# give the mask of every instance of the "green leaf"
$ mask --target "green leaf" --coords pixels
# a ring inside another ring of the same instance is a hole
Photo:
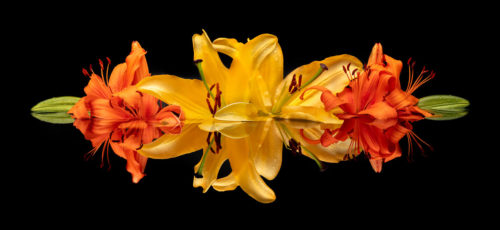
[[[40,102],[31,108],[32,116],[42,121],[55,124],[64,124],[73,123],[73,118],[67,113],[80,99],[79,97],[67,96],[60,97],[56,97],[45,100]]]
[[[432,95],[419,99],[418,107],[422,109],[426,110],[435,115],[426,119],[433,120],[452,120],[460,118],[464,116],[468,113],[467,108],[470,104],[469,101],[463,98],[451,95]]]

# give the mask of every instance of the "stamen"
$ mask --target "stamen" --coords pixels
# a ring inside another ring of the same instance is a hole
[[[350,68],[351,63],[347,63],[349,64],[346,66],[342,66],[344,72],[349,81],[352,81],[358,77],[360,73],[358,72],[358,68],[355,68],[351,73]],[[366,70],[366,71],[370,71],[368,70],[370,69]],[[357,76],[356,74],[357,73]]]
[[[421,86],[435,77],[435,72],[431,70],[429,75],[428,76],[424,78],[424,74],[429,73],[429,69],[428,71],[424,65],[422,69],[422,70],[418,77],[414,80],[413,81],[414,75],[414,69],[415,63],[414,61],[410,63],[411,57],[409,61],[408,60],[409,66],[409,78],[407,86],[406,93],[407,95],[411,95],[415,90]]]

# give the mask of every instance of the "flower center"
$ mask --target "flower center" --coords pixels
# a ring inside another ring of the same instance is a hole
[[[219,83],[215,83],[217,84],[213,84],[208,90],[206,101],[209,109],[213,117],[215,115],[217,111],[221,106],[221,96],[222,92],[220,90]],[[212,91],[214,88],[215,86],[216,92],[214,98],[212,98],[213,103],[213,107],[210,99],[213,95]]]

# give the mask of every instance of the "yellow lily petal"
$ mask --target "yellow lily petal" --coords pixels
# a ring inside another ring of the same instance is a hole
[[[251,134],[256,124],[252,122],[232,121],[224,121],[208,120],[200,124],[199,123],[199,128],[207,132],[219,132],[223,135],[230,138],[235,139],[243,138],[249,136],[250,132]]]
[[[199,169],[203,162],[203,167],[201,171],[201,175],[204,176],[200,178],[194,177],[193,183],[193,187],[202,187],[204,193],[208,191],[212,184],[217,178],[220,169],[223,164],[228,158],[228,152],[224,147],[217,153],[213,153],[209,150],[207,152],[207,145],[204,149],[204,155],[200,161],[195,167],[195,174]],[[223,146],[226,142],[227,138],[222,138],[221,143]]]
[[[270,106],[271,102],[272,91],[277,84],[282,80],[282,54],[277,39],[274,35],[266,34],[262,34],[242,45],[238,45],[234,42],[229,42],[229,40],[220,40],[226,43],[234,43],[231,45],[237,49],[233,52],[226,52],[232,55],[233,61],[230,68],[231,82],[225,93],[226,100],[232,102],[250,102],[255,103],[259,106],[265,105]],[[249,90],[258,87],[253,85],[257,83],[262,84],[258,86],[259,92],[250,92]],[[257,82],[255,78],[261,78]]]
[[[282,94],[288,94],[288,87],[294,75],[297,77],[302,74],[302,82],[303,84],[307,82],[313,77],[320,67],[321,63],[326,65],[328,69],[306,87],[315,85],[322,86],[328,89],[333,93],[336,93],[341,91],[348,85],[349,81],[343,70],[343,66],[350,64],[350,70],[359,69],[358,71],[362,69],[362,62],[353,56],[344,54],[330,57],[320,61],[314,61],[309,64],[300,67],[291,72],[281,83],[278,87],[274,101],[275,104]],[[304,95],[304,100],[299,99],[300,92],[293,95],[285,105],[295,105],[323,107],[320,98],[321,92],[315,90],[311,90]]]
[[[250,101],[255,104],[261,107],[272,107],[272,98],[277,87],[282,80],[283,76],[283,58],[282,51],[276,36],[268,34],[262,34],[248,42],[240,51],[240,60],[248,65],[247,67],[251,74],[251,79],[250,84],[251,94]]]
[[[330,112],[325,111],[324,108],[311,106],[284,106],[279,117],[284,119],[299,120],[303,120],[333,124],[342,124],[343,122]]]
[[[158,139],[151,143],[145,145],[138,151],[140,154],[149,158],[158,159],[167,159],[177,157],[189,153],[196,151],[207,145],[206,140],[208,134],[198,128],[198,124],[185,124],[180,134],[168,134],[164,135]]]
[[[234,59],[238,59],[232,67],[238,72],[240,68],[246,68],[247,77],[253,79],[249,82],[250,86],[250,101],[260,107],[272,107],[272,99],[277,86],[281,82],[283,75],[283,57],[281,48],[277,42],[277,38],[273,35],[267,34],[263,34],[251,40],[246,44],[239,43],[235,39],[219,38],[214,41],[214,48],[218,51],[228,55]]]
[[[280,169],[282,161],[282,154],[283,146],[281,138],[279,132],[273,119],[268,119],[267,121],[259,122],[258,123],[253,135],[250,135],[249,138],[251,145],[251,152],[253,156],[257,172],[264,177],[269,180],[274,179],[277,175]]]
[[[219,52],[223,53],[233,58],[236,56],[237,51],[243,44],[232,38],[217,38],[213,43],[213,48]]]
[[[251,158],[249,144],[247,138],[241,139],[235,139],[226,141],[224,147],[229,153],[229,159],[234,177],[243,191],[256,200],[262,203],[268,203],[273,202],[276,198],[274,193],[266,184],[257,172],[254,162]]]
[[[261,115],[264,115],[262,111],[259,111],[256,105],[250,103],[242,102],[237,102],[225,106],[219,109],[216,113],[214,117],[215,119],[223,121],[257,121],[262,119]]]
[[[137,87],[139,91],[150,94],[169,104],[180,105],[186,117],[186,121],[199,120],[205,120],[212,117],[212,115],[209,110],[206,101],[206,89],[200,80],[192,79],[185,79],[170,75],[157,75],[155,76],[147,77],[138,83]]]
[[[230,173],[229,175],[223,178],[217,179],[217,180],[213,182],[212,186],[215,190],[220,191],[230,191],[236,189],[238,186],[237,182],[234,176],[233,177],[233,173]]]
[[[196,34],[192,37],[194,56],[194,60],[202,60],[201,65],[207,82],[209,86],[216,83],[219,83],[223,92],[227,90],[225,86],[227,82],[232,80],[228,76],[228,69],[224,65],[220,59],[218,52],[214,48],[206,32],[205,33],[204,29],[202,34]]]

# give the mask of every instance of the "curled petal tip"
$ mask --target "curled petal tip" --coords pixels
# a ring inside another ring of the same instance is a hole
[[[368,66],[375,64],[382,64],[384,58],[382,46],[380,43],[376,43],[373,47],[368,62]]]
[[[373,169],[376,173],[380,173],[382,169],[383,160],[381,159],[370,159],[370,162]]]
[[[132,44],[132,50],[139,49],[141,49],[142,48],[139,42],[137,41],[133,41]]]

